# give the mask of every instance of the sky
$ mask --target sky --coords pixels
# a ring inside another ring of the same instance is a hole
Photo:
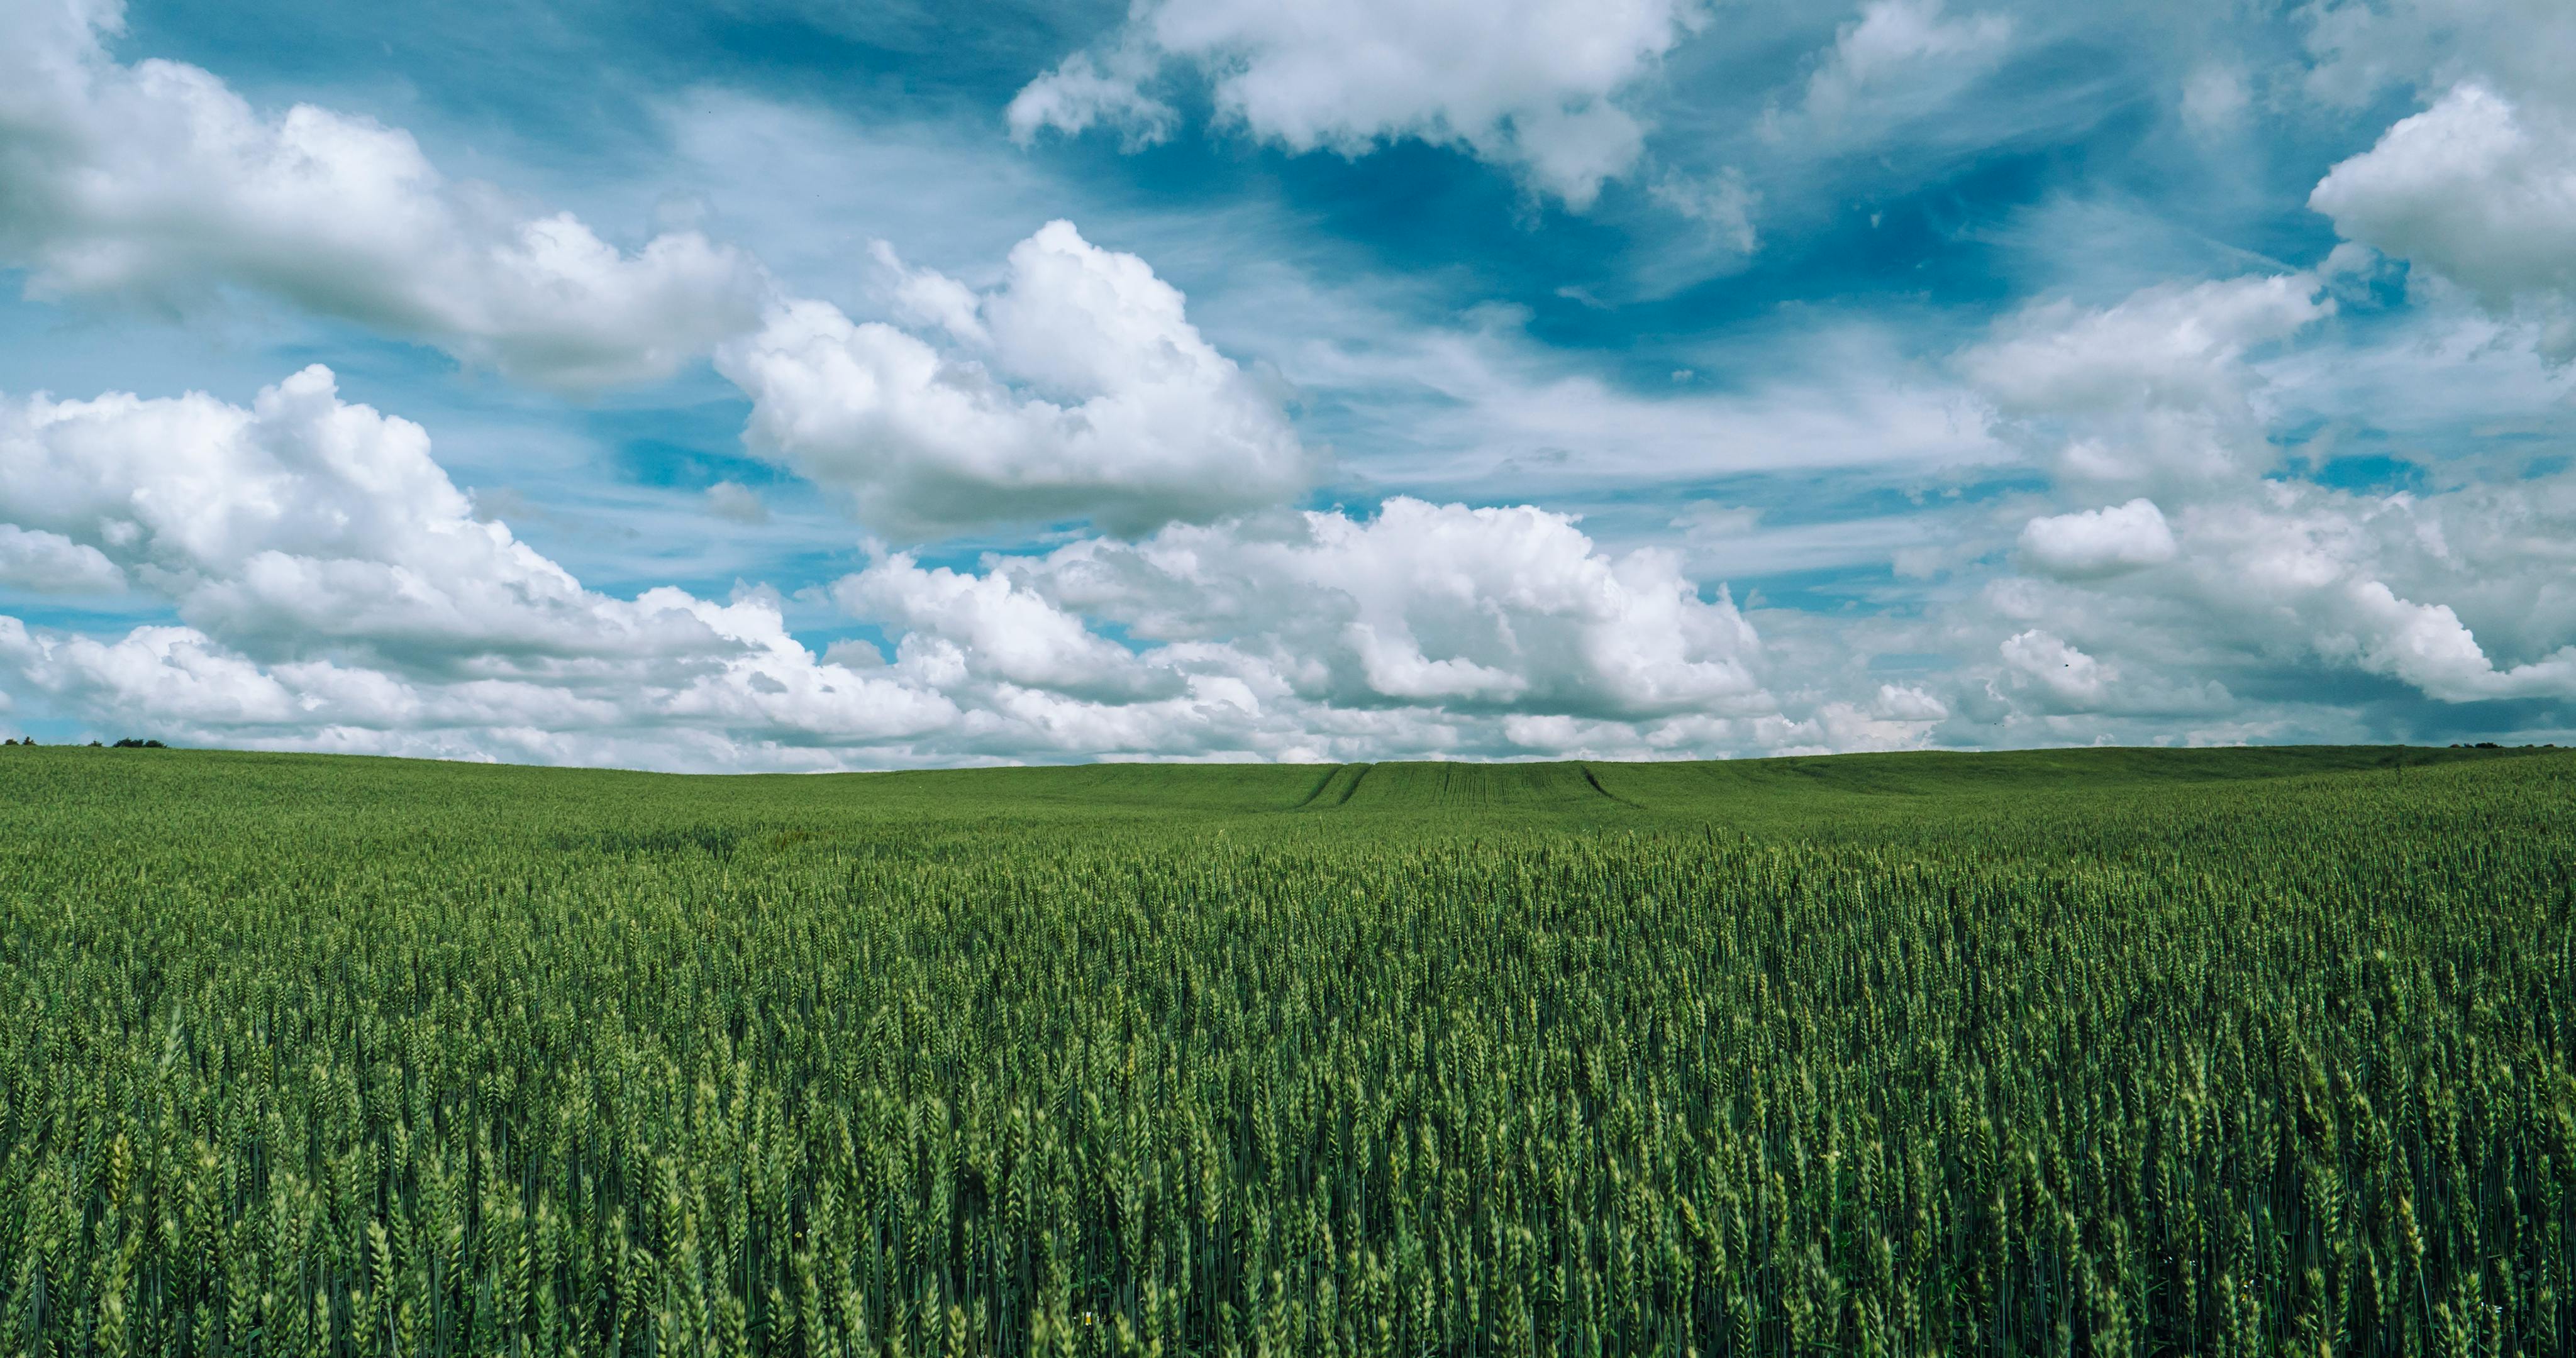
[[[0,735],[714,771],[1128,760],[1711,758],[1882,749],[2246,743],[2576,742],[2576,82],[2576,7],[2559,0],[1751,3],[1747,0],[1136,0],[1118,3],[539,0],[522,6],[0,0],[0,697]]]

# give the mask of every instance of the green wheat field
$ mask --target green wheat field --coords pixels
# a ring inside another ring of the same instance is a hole
[[[0,1352],[33,1355],[883,1355],[2558,1354],[2576,1349],[2576,752],[2338,748],[1892,755],[1668,765],[1129,766],[807,777],[683,777],[312,756],[8,747],[0,757]]]

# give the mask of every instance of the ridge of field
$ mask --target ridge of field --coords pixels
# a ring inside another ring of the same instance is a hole
[[[2576,751],[2289,748],[1862,755],[1693,764],[1117,765],[811,776],[681,776],[310,755],[0,747],[0,1353],[230,1358],[593,1354],[1044,1358],[1857,1353],[2570,1353],[2576,1324]]]

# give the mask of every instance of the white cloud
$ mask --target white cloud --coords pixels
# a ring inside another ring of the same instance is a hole
[[[125,587],[125,573],[96,548],[48,531],[29,531],[12,524],[0,523],[0,587],[13,587],[40,593],[59,594],[108,593]]]
[[[0,518],[76,543],[177,604],[188,620],[282,657],[335,646],[409,655],[460,665],[543,665],[582,656],[653,654],[703,630],[675,615],[636,606],[610,607],[496,523],[476,522],[469,502],[430,457],[427,434],[419,426],[339,401],[330,372],[316,366],[262,392],[249,410],[199,395],[149,401],[124,393],[65,403],[38,397],[0,410]]]
[[[1667,551],[1641,550],[1614,558],[1599,551],[1570,518],[1530,507],[1472,509],[1396,497],[1370,521],[1319,511],[1202,528],[1175,526],[1132,546],[1094,540],[1008,567],[1066,606],[1122,624],[1135,636],[1167,642],[1218,642],[1263,659],[1309,700],[1355,705],[1406,702],[1627,719],[1705,712],[1734,715],[1771,709],[1756,676],[1759,641],[1725,595],[1704,601]]]
[[[2252,102],[2245,72],[2234,66],[2221,63],[2206,63],[2194,69],[2184,82],[2180,108],[2187,127],[2203,138],[2217,138],[2241,130]]]
[[[2006,638],[1999,650],[2016,682],[2037,688],[2052,709],[2060,711],[2085,711],[2103,706],[2109,687],[2119,678],[2117,667],[2105,664],[2044,630],[2030,629]]]
[[[1937,722],[1949,717],[1948,707],[1935,696],[1919,686],[1882,684],[1868,714],[1875,720],[1908,723]]]
[[[765,524],[769,519],[768,507],[756,491],[738,482],[727,480],[717,482],[706,489],[707,511],[719,518],[746,525]]]
[[[2150,287],[2106,308],[2086,308],[2064,300],[2031,304],[1997,322],[1993,338],[1960,354],[1957,366],[2071,476],[2094,481],[2194,480],[2238,470],[2262,446],[2259,378],[2243,361],[2250,350],[2290,338],[2333,312],[2312,275],[2288,274]]]
[[[191,627],[145,626],[115,641],[26,627],[19,619],[0,617],[0,662],[66,712],[121,729],[145,729],[203,742],[254,747],[679,768],[838,766],[849,761],[826,752],[834,747],[885,747],[956,723],[959,713],[940,697],[828,664],[817,665],[776,630],[774,609],[701,604],[709,622],[738,634],[725,640],[759,642],[720,667],[679,683],[632,669],[610,677],[456,681],[324,660],[260,663]]]
[[[1135,143],[1166,136],[1177,115],[1144,88],[1168,62],[1194,66],[1211,78],[1218,115],[1296,152],[1328,149],[1355,157],[1386,141],[1408,138],[1457,147],[1520,172],[1534,186],[1580,211],[1592,202],[1604,181],[1627,173],[1643,150],[1644,128],[1621,100],[1704,18],[1695,0],[1505,0],[1500,4],[1447,0],[1333,0],[1286,6],[1242,0],[1142,0],[1121,30],[1096,51],[1077,52],[1023,89],[1008,110],[1013,134],[1024,141],[1049,127],[1076,134],[1097,123],[1121,126]]]
[[[2576,585],[2576,476],[2526,465],[2525,456],[2433,462],[2442,439],[2469,439],[2480,422],[2525,419],[2562,405],[2567,379],[2537,365],[2528,341],[2471,310],[2456,293],[2427,295],[2419,318],[2293,348],[2331,308],[2314,279],[2304,274],[2147,289],[2106,307],[2044,302],[2009,317],[1957,364],[1994,401],[2007,429],[2055,466],[2054,513],[2009,500],[1959,514],[1964,562],[2016,538],[2024,577],[2000,576],[1921,610],[1852,626],[1839,645],[1955,658],[1960,680],[1975,679],[1977,647],[1996,647],[1986,683],[1940,694],[1954,715],[1944,733],[1981,741],[2191,735],[2195,738],[2387,738],[2401,688],[2437,704],[2576,699]],[[2437,468],[2425,489],[2362,494],[2303,479],[2338,452],[2342,425],[2375,433]],[[1779,667],[1803,672],[1831,649],[1760,614]],[[2303,426],[2299,461],[2284,466],[2276,439],[2284,426]],[[2123,481],[2154,490],[2101,508],[2100,491]]]
[[[934,270],[906,266],[890,243],[881,239],[870,243],[870,256],[891,281],[889,302],[895,319],[917,328],[938,328],[959,344],[989,345],[992,339],[980,316],[982,300],[966,285]]]
[[[757,593],[720,605],[663,587],[626,601],[592,592],[497,522],[483,522],[434,460],[420,426],[339,401],[329,372],[316,366],[264,391],[247,410],[199,394],[159,401],[114,394],[87,401],[24,400],[0,407],[0,540],[37,547],[37,559],[76,568],[58,587],[106,583],[120,576],[174,606],[182,624],[145,626],[116,641],[9,624],[9,655],[24,681],[81,711],[174,722],[258,741],[333,741],[351,748],[482,750],[558,758],[574,749],[495,733],[541,732],[597,750],[659,730],[687,742],[883,741],[941,728],[957,716],[943,697],[815,661],[786,634],[776,602]]]
[[[971,348],[948,352],[887,323],[855,323],[830,304],[803,300],[776,309],[763,329],[719,352],[718,366],[755,401],[747,437],[755,449],[850,495],[858,516],[884,532],[917,537],[982,524],[1088,518],[1115,532],[1131,533],[1277,502],[1308,485],[1317,468],[1272,397],[1187,321],[1182,295],[1133,255],[1101,250],[1059,220],[1013,248],[1002,288],[978,297],[936,275],[912,271],[902,279],[904,310],[933,321]]]
[[[862,639],[837,643],[819,659],[787,631],[778,597],[754,587],[718,603],[664,586],[624,600],[593,591],[474,508],[436,463],[420,427],[340,400],[327,370],[308,368],[240,408],[203,396],[0,403],[0,544],[17,583],[77,591],[125,580],[178,615],[105,637],[0,616],[0,675],[48,712],[122,733],[232,745],[693,768],[876,766],[975,759],[1122,755],[1308,758],[1510,753],[1514,716],[1579,720],[1590,748],[1701,755],[1815,734],[1780,717],[1758,678],[1759,640],[1726,598],[1704,599],[1668,553],[1604,554],[1563,514],[1391,500],[1374,519],[1279,512],[1165,529],[1137,543],[1089,538],[1041,558],[996,558],[970,573],[891,554],[836,586],[833,598],[894,641],[892,660]]]
[[[1755,252],[1759,240],[1753,214],[1760,201],[1760,193],[1749,188],[1741,171],[1730,168],[1699,180],[1672,173],[1655,182],[1651,190],[1654,199],[1687,219],[1701,225],[1714,245],[1737,255],[1750,256]]]
[[[1890,126],[1930,114],[1995,67],[2009,49],[2014,27],[2007,16],[1982,12],[1955,18],[1945,16],[1942,0],[1872,0],[1857,21],[1845,23],[1809,78],[1801,105],[1793,113],[1772,112],[1763,130],[1774,139],[1843,144],[1866,140]]]
[[[2565,74],[2576,65],[2576,10],[2559,0],[2317,0],[2296,10],[2312,60],[2305,83],[2310,95],[2336,108],[2357,108],[2394,85],[2432,92],[2473,80],[2504,91],[2518,99],[2538,99],[2567,106],[2576,100]]]
[[[1951,715],[1948,706],[1930,692],[1912,685],[1880,684],[1874,697],[1866,702],[1835,700],[1820,704],[1811,718],[1797,727],[1797,732],[1815,747],[1836,752],[1925,748],[1935,728]]]
[[[1412,331],[1308,345],[1282,358],[1281,366],[1298,387],[1387,429],[1367,468],[1385,483],[1459,496],[1552,498],[1618,487],[1661,487],[1724,475],[1848,468],[1939,469],[1988,465],[2013,459],[2015,451],[1994,436],[1992,408],[1893,350],[1888,334],[1866,327],[1835,328],[1774,343],[1760,355],[1719,354],[1708,362],[1748,374],[1722,391],[1702,391],[1692,384],[1640,393],[1566,364],[1510,325]]]
[[[2549,645],[2566,634],[2565,553],[2548,545],[2576,509],[2566,485],[2454,492],[2425,501],[2412,496],[2366,497],[2312,487],[2270,483],[2257,492],[2211,503],[2185,516],[2180,534],[2191,569],[2185,597],[2207,634],[2236,637],[2257,650],[2299,649],[2325,661],[2399,679],[2438,701],[2453,702],[2531,695],[2576,696],[2576,647]],[[2539,626],[2500,626],[2532,660],[2498,666],[2450,603],[2422,600],[2455,589],[2495,616],[2537,611]],[[2533,498],[2547,507],[2535,516]]]
[[[632,251],[619,250],[568,213],[522,215],[487,187],[447,181],[405,131],[307,104],[265,114],[204,69],[158,59],[125,65],[109,56],[100,37],[122,30],[120,4],[12,6],[12,37],[0,53],[0,265],[27,269],[27,291],[36,296],[112,293],[183,305],[238,287],[443,348],[465,361],[557,387],[588,388],[661,376],[756,320],[766,281],[753,261],[690,230],[659,235]]]
[[[1669,524],[1680,532],[1684,560],[1693,572],[1710,579],[1728,579],[1865,565],[1901,564],[1929,548],[1943,532],[1942,511],[1933,506],[1902,513],[1764,525],[1757,510],[1703,504]]]
[[[2175,542],[2164,517],[2152,501],[2142,497],[2118,506],[2033,519],[2020,532],[2020,546],[2025,559],[2046,573],[2065,579],[2109,576],[2163,563],[2175,556]]]
[[[2437,699],[2455,702],[2501,697],[2540,695],[2567,696],[2576,692],[2576,646],[2566,647],[2542,659],[2500,671],[2450,606],[2402,600],[2382,582],[2364,581],[2348,585],[2344,602],[2358,625],[2352,634],[2338,634],[2325,639],[2329,654],[2346,652],[2367,671],[2394,675]]]
[[[2332,218],[2340,234],[2421,265],[2465,287],[2497,315],[2527,314],[2541,326],[2543,349],[2559,362],[2576,358],[2576,120],[2516,104],[2478,84],[2461,84],[2425,111],[2395,123],[2370,150],[2337,164],[2311,193],[2310,206]]]
[[[1097,124],[1120,129],[1130,152],[1162,141],[1170,135],[1178,119],[1177,109],[1145,92],[1143,86],[1154,79],[1163,59],[1156,50],[1131,38],[1103,53],[1077,51],[1018,92],[1005,114],[1015,139],[1025,144],[1046,127],[1076,136]]]
[[[1723,593],[1707,598],[1672,554],[1607,551],[1569,517],[1526,506],[1478,509],[1393,498],[1375,516],[1269,511],[951,570],[889,554],[833,592],[893,644],[840,643],[818,659],[786,631],[777,600],[756,589],[720,604],[662,588],[625,601],[591,592],[495,524],[476,522],[415,427],[339,401],[316,370],[239,409],[202,397],[11,403],[0,432],[0,536],[28,559],[81,562],[61,584],[115,579],[172,601],[180,620],[106,637],[0,622],[0,668],[20,697],[111,730],[224,743],[682,767],[828,767],[1031,757],[1664,756],[2150,735],[2183,718],[2209,738],[2316,730],[2229,697],[2228,685],[2343,672],[2383,675],[2441,702],[2576,695],[2576,587],[2564,586],[2576,542],[2576,477],[2415,497],[2365,497],[2239,473],[2183,497],[2031,518],[2002,504],[1982,512],[2043,576],[1962,592],[1919,615],[1831,622],[1766,613],[1798,641],[1766,646]],[[1881,681],[1865,657],[1944,651],[1969,662],[1955,679]],[[1720,541],[1763,531],[1750,513],[1702,506],[1684,517]],[[1773,695],[1779,674],[1818,685]],[[1994,688],[1974,686],[1981,654]]]
[[[2142,404],[2171,407],[2222,407],[2238,403],[2247,380],[2236,362],[2254,345],[2287,337],[2331,311],[2331,303],[2319,302],[2314,280],[2304,275],[2280,275],[2147,288],[2108,308],[2088,309],[2063,300],[2031,305],[1998,323],[1996,340],[1968,352],[1963,363],[1971,378],[2014,410],[2092,410]]]
[[[2576,699],[2576,588],[2566,583],[2576,550],[2563,545],[2576,530],[2576,480],[2563,473],[2540,481],[2468,487],[2429,496],[2356,494],[2290,480],[2244,476],[2206,484],[2168,518],[2147,501],[2033,520],[2022,537],[2023,559],[2045,578],[1998,578],[1926,629],[1953,640],[2004,633],[2000,695],[2054,716],[2138,717],[2246,712],[2229,688],[2316,694],[2286,703],[2310,723],[2330,712],[2339,674],[2384,676],[2440,704],[2515,698]]]
[[[898,624],[907,630],[896,663],[908,666],[959,666],[964,672],[1021,686],[1077,696],[1125,700],[1169,695],[1182,687],[1172,670],[1147,666],[1128,650],[1090,631],[1083,621],[1001,574],[963,574],[944,568],[924,569],[910,556],[896,555],[840,582],[832,592],[844,608],[857,615]]]
[[[120,643],[104,644],[85,637],[50,638],[32,634],[15,618],[0,619],[0,654],[41,686],[59,692],[75,689],[115,694],[115,709],[134,713],[150,723],[237,726],[286,724],[298,715],[297,695],[246,659],[221,653],[200,633],[181,627],[138,627]]]

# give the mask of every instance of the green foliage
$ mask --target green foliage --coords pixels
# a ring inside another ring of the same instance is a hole
[[[1905,755],[1701,765],[1140,767],[721,780],[306,757],[14,747],[0,754],[0,1354],[1187,1355],[2568,1352],[2575,1233],[2576,754],[2361,750]]]

